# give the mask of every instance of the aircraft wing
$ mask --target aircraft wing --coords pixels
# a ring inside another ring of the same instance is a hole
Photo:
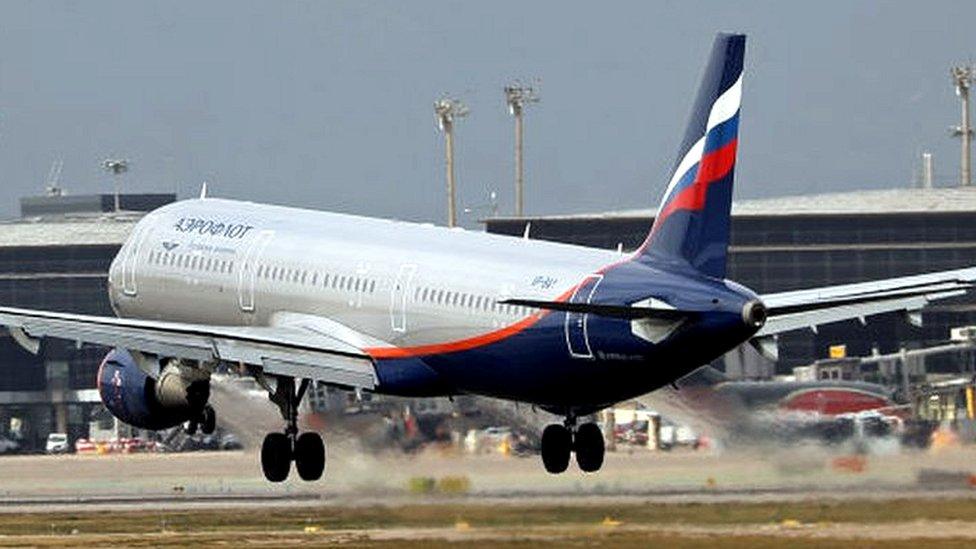
[[[29,350],[36,352],[41,338],[51,337],[87,343],[124,348],[162,356],[205,361],[221,360],[248,364],[261,368],[265,373],[305,378],[345,387],[373,389],[377,383],[373,361],[362,349],[349,329],[328,320],[296,314],[277,325],[264,327],[225,326],[117,318],[0,307],[0,325],[7,326],[14,338]]]
[[[762,295],[761,298],[767,308],[768,319],[763,328],[756,334],[756,338],[802,328],[814,328],[819,325],[854,318],[861,318],[882,313],[897,311],[916,312],[932,301],[961,295],[976,286],[976,268],[961,269],[875,281],[784,292]]]

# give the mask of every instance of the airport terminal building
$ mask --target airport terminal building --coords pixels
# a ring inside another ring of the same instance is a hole
[[[106,194],[69,196],[57,195],[21,199],[21,218],[0,223],[0,304],[10,306],[103,315],[112,314],[107,295],[107,274],[110,263],[134,225],[144,213],[176,199],[174,194],[133,194],[120,196],[121,212],[114,212],[114,195]],[[88,346],[79,349],[74,343],[57,340],[44,340],[37,356],[22,349],[4,329],[0,338],[0,435],[22,441],[26,449],[38,448],[49,432],[67,432],[71,441],[86,434],[92,407],[102,407],[95,387],[97,367],[107,350]]]
[[[733,204],[729,276],[761,293],[862,281],[971,266],[976,266],[976,187],[923,189],[892,189],[739,201]],[[857,320],[819,327],[819,331],[803,330],[781,335],[777,374],[789,373],[794,366],[806,365],[827,355],[829,345],[846,344],[849,356],[869,355],[875,347],[882,353],[898,351],[901,344],[915,349],[948,340],[950,327],[976,324],[976,298],[971,296],[952,302],[941,302],[924,310],[922,328],[913,327],[898,315],[885,315],[871,319],[864,327]],[[655,216],[653,209],[590,214],[486,219],[488,232],[523,236],[528,225],[529,237],[596,247],[634,249],[643,241]],[[926,366],[929,371],[957,371],[973,368],[966,356],[962,365],[958,354],[927,358]],[[737,372],[745,377],[764,377],[772,373],[768,365],[756,371]]]

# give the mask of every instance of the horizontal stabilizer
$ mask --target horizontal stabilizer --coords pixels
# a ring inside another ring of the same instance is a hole
[[[855,318],[864,321],[865,317],[891,312],[905,311],[914,322],[920,322],[918,311],[931,302],[962,295],[976,287],[976,268],[965,268],[882,280],[783,292],[762,295],[761,299],[767,307],[768,317],[766,324],[755,336],[762,337],[803,328],[814,328],[819,325]]]
[[[815,311],[842,306],[862,304],[896,299],[930,295],[946,292],[963,291],[971,289],[975,286],[971,283],[959,281],[961,282],[948,282],[942,285],[928,286],[921,289],[908,289],[901,291],[893,291],[885,293],[856,295],[815,302],[801,303],[779,306],[769,308],[769,317]]]
[[[585,303],[575,303],[556,301],[548,301],[521,299],[507,299],[499,302],[505,304],[523,306],[546,310],[587,314],[626,319],[644,319],[649,318],[665,320],[679,320],[697,313],[693,311],[683,311],[671,309],[621,305],[612,305]]]

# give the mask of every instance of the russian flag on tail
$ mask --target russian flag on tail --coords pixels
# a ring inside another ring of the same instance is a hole
[[[722,278],[726,277],[726,261],[729,238],[730,213],[736,153],[745,43],[745,34],[719,34],[715,41],[669,184],[664,194],[651,232],[638,253],[638,259],[690,267],[708,276]]]

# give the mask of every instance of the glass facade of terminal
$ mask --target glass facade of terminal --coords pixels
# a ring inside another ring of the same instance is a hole
[[[72,440],[86,435],[87,419],[94,404],[78,403],[56,406],[46,402],[50,394],[67,395],[69,401],[78,400],[69,396],[72,392],[95,389],[97,368],[107,349],[89,346],[80,348],[71,341],[44,339],[39,355],[33,355],[19,346],[7,332],[0,340],[0,435],[8,434],[17,426],[22,440],[29,448],[39,445],[48,432],[65,429]],[[114,245],[94,246],[22,247],[0,247],[0,303],[8,306],[93,314],[112,314],[107,296],[106,275],[112,259],[119,248]]]

